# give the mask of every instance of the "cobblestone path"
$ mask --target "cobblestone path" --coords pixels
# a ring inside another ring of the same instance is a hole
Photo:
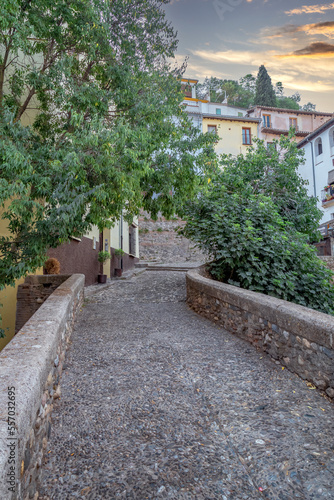
[[[89,300],[78,317],[62,382],[62,396],[55,408],[41,495],[42,499],[185,499],[208,500],[278,499],[285,500],[334,499],[334,406],[299,378],[274,363],[264,354],[189,310],[185,303],[185,275],[180,272],[147,272],[127,281],[118,281]]]

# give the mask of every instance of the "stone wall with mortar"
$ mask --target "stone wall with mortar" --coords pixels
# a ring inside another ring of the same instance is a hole
[[[61,284],[68,279],[71,275],[38,275],[34,276],[26,276],[24,283],[18,286],[17,295],[16,321],[15,326],[15,333],[17,333],[46,300],[58,287]]]
[[[328,268],[334,271],[334,256],[325,256],[319,258],[324,261],[324,262]]]
[[[325,391],[329,397],[334,398],[334,317],[292,303],[215,281],[204,276],[204,268],[187,272],[187,300],[190,307],[198,313],[214,321],[230,332],[246,340],[268,354],[291,371],[296,373],[302,378],[312,383],[321,390]]]
[[[139,218],[139,251],[141,260],[160,262],[164,263],[185,262],[206,262],[208,259],[200,250],[196,248],[193,242],[177,233],[177,228],[185,225],[185,222],[178,218],[168,220],[159,214],[157,221],[153,221],[146,212],[142,212]]]
[[[11,341],[0,354],[0,500],[25,500],[38,498],[39,482],[39,475],[44,453],[51,430],[51,416],[54,400],[60,397],[60,379],[66,352],[73,326],[75,316],[83,300],[85,276],[76,274],[70,277],[56,289]]]

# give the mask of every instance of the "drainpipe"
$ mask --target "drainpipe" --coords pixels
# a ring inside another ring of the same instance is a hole
[[[314,192],[314,196],[316,199],[316,186],[315,175],[315,171],[314,154],[312,141],[311,143],[309,138],[307,141],[311,148],[312,158],[312,170],[313,176]]]
[[[120,228],[120,247],[122,251],[123,249],[123,212],[121,213]],[[123,257],[121,257],[121,268],[123,271]]]

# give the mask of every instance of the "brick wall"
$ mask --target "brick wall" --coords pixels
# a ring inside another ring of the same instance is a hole
[[[69,278],[69,275],[38,275],[34,276],[27,276],[24,283],[18,286],[17,295],[16,321],[15,326],[15,333],[17,333],[23,326],[40,307],[45,301],[58,287],[60,285]]]

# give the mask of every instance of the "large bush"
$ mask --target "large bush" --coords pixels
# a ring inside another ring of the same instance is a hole
[[[224,166],[197,200],[187,205],[184,216],[187,222],[183,234],[194,241],[201,248],[210,254],[213,260],[208,266],[211,275],[216,279],[251,290],[263,293],[300,304],[330,314],[334,314],[334,286],[331,281],[334,274],[318,259],[314,248],[308,244],[310,238],[315,236],[319,218],[319,212],[316,207],[315,201],[307,197],[304,181],[297,175],[297,169],[300,159],[295,145],[282,138],[280,148],[284,147],[284,153],[268,153],[261,142],[244,157],[223,157]]]

